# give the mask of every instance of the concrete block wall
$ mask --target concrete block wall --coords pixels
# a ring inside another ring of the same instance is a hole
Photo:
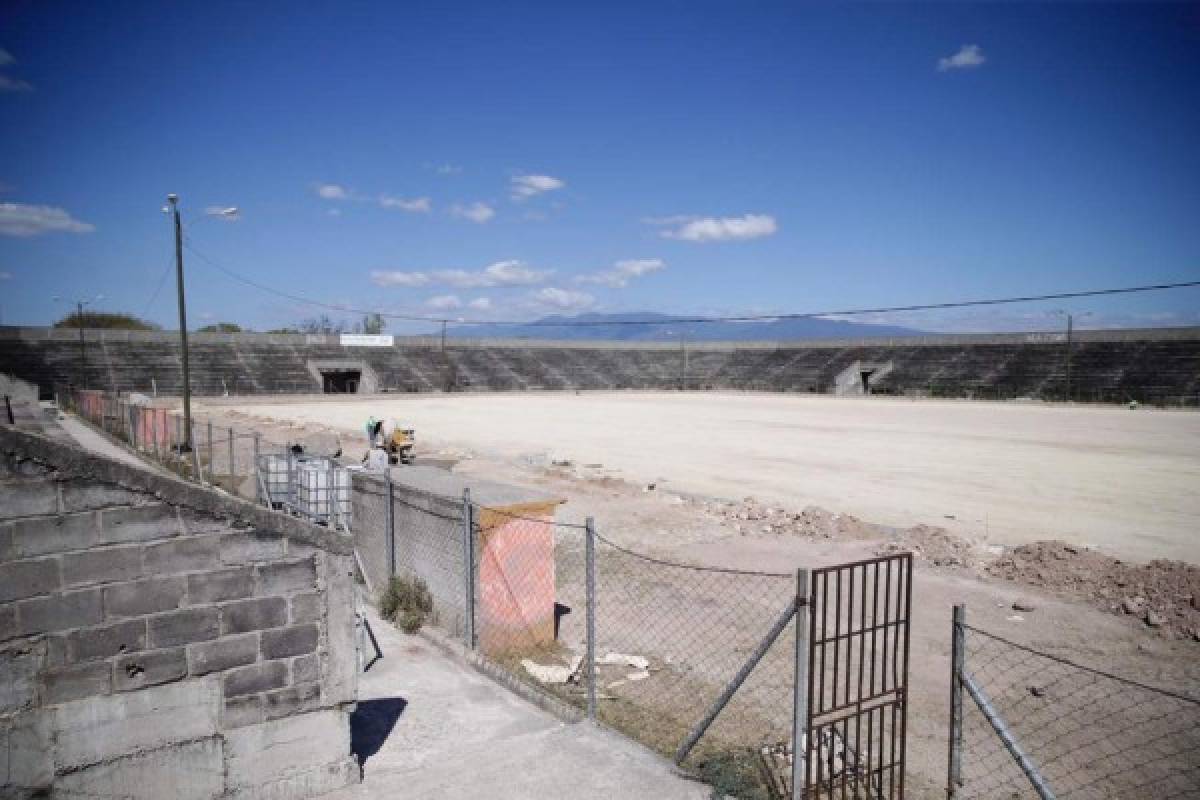
[[[0,429],[0,796],[75,796],[125,798],[308,797],[335,790],[358,781],[359,770],[350,752],[349,714],[356,699],[357,664],[352,551],[347,538],[188,484],[80,453],[43,437]]]
[[[553,642],[555,627],[556,574],[555,569],[555,509],[564,500],[543,493],[461,475],[425,465],[391,468],[391,502],[394,530],[392,541],[397,576],[423,579],[433,597],[434,623],[456,637],[464,633],[467,613],[466,590],[467,561],[463,532],[463,492],[469,489],[473,507],[472,562],[476,638],[481,649],[492,655],[529,645]],[[389,577],[387,520],[389,497],[388,483],[382,474],[354,472],[353,481],[354,540],[362,568],[377,600]]]
[[[395,484],[392,506],[394,518],[395,565],[397,576],[423,579],[432,595],[434,606],[434,623],[454,635],[461,635],[465,625],[465,562],[462,534],[462,498],[448,497]],[[352,506],[355,542],[367,580],[377,600],[388,579],[386,483],[381,475],[358,472],[352,474]]]

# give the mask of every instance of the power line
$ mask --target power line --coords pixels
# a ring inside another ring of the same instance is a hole
[[[145,318],[156,300],[162,289],[166,278],[169,273],[174,266],[174,263],[168,263],[162,274],[152,295],[143,310],[141,317]]]
[[[747,322],[804,319],[837,316],[857,316],[875,314],[978,307],[1138,293],[1196,287],[1200,286],[1200,280],[1022,296],[880,307],[766,314],[695,317],[672,317],[665,320],[608,320],[582,321],[468,320],[455,318],[409,315],[326,303],[286,292],[244,277],[224,267],[198,251],[189,242],[184,245],[196,256],[234,280],[296,302],[324,309],[348,313],[375,314],[391,319],[438,323],[452,323],[462,326],[481,326],[485,325],[543,327],[650,326],[675,325],[682,323]]]

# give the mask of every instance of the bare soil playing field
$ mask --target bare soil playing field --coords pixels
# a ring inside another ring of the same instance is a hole
[[[416,429],[421,445],[525,463],[554,460],[600,465],[613,477],[707,496],[737,499],[747,496],[797,509],[815,505],[890,526],[937,525],[977,543],[1013,545],[1054,538],[1096,549],[1139,562],[1162,557],[1200,563],[1200,414],[1125,408],[739,393],[610,392],[389,396],[301,401],[283,399],[235,407],[243,413],[358,432],[369,415],[393,417]]]
[[[1197,613],[1194,568],[1127,568],[1063,548],[999,549],[1046,538],[1097,543],[1127,559],[1175,558],[1200,563],[1195,534],[1200,519],[1200,415],[1136,410],[722,394],[689,395],[613,393],[582,395],[516,395],[204,400],[200,410],[244,429],[256,426],[268,442],[302,441],[315,450],[333,449],[338,430],[346,457],[358,458],[365,444],[360,428],[367,415],[390,415],[418,429],[418,461],[451,465],[457,472],[546,490],[569,500],[557,516],[564,523],[595,516],[601,534],[622,545],[683,562],[751,570],[783,571],[839,563],[895,549],[913,549],[919,554],[915,576],[909,741],[910,797],[944,797],[951,605],[966,602],[971,623],[1046,652],[1194,696],[1200,695],[1200,665],[1191,616],[1172,626],[1173,612]],[[730,673],[747,651],[731,645],[711,622],[717,609],[734,619],[752,608],[742,593],[717,597],[648,605],[672,612],[663,632],[706,633],[701,668],[723,663]],[[609,608],[622,591],[670,590],[669,572],[609,586]],[[1109,607],[1125,594],[1157,605],[1168,624],[1152,626],[1145,615]],[[653,648],[606,623],[599,647]],[[657,676],[623,691],[667,692]],[[764,604],[746,623],[760,626],[776,612]],[[579,587],[561,570],[563,598]],[[1093,576],[1084,582],[1065,553]],[[567,615],[566,644],[578,622]]]

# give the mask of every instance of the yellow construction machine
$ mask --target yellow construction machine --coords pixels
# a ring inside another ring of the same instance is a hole
[[[413,464],[413,450],[415,443],[415,436],[414,429],[396,427],[390,437],[384,437],[383,449],[387,452],[390,464]]]

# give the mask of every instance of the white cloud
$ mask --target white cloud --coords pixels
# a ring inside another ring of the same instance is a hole
[[[4,75],[0,75],[0,92],[15,93],[32,91],[32,85],[25,81]]]
[[[562,310],[582,310],[591,307],[594,303],[594,298],[586,293],[552,287],[547,287],[540,290],[533,295],[534,300],[540,304]]]
[[[334,217],[341,217],[342,213],[341,209],[337,208],[331,208],[327,210],[327,215]]]
[[[15,58],[6,50],[0,47],[0,67],[9,65],[15,63]]]
[[[448,269],[431,271],[395,271],[377,270],[370,273],[371,281],[379,286],[387,287],[392,286],[415,287],[430,285],[443,285],[461,289],[524,286],[532,286],[544,282],[553,272],[548,270],[536,270],[517,260],[507,260],[494,263],[481,270]]]
[[[379,200],[379,204],[385,208],[393,208],[408,212],[419,213],[427,213],[431,211],[431,202],[429,197],[421,197],[410,199],[396,197],[385,195],[380,195]]]
[[[428,299],[425,304],[428,308],[439,310],[448,310],[461,308],[462,303],[459,297],[455,295],[440,295]]]
[[[565,181],[548,175],[517,175],[512,177],[512,196],[514,200],[523,200],[545,192],[557,190],[566,186]]]
[[[434,280],[459,288],[472,288],[506,286],[520,286],[535,285],[542,282],[550,275],[551,271],[534,270],[518,260],[507,260],[494,263],[479,271],[470,271],[457,269],[436,271],[432,273]]]
[[[472,300],[468,303],[469,307],[476,310],[490,310],[492,307],[492,301],[487,297],[479,297]]]
[[[661,259],[643,259],[623,260],[615,262],[612,268],[594,273],[582,275],[575,278],[578,282],[596,284],[616,288],[624,288],[633,279],[647,274],[665,269],[667,264]]]
[[[52,232],[89,233],[95,230],[95,226],[75,219],[66,211],[61,208],[17,203],[0,203],[0,235],[27,237]]]
[[[937,63],[937,69],[942,72],[951,70],[976,68],[985,63],[986,59],[981,48],[977,45],[971,44],[965,44],[952,56],[940,58]]]
[[[9,280],[13,278],[13,273],[5,271],[0,271],[0,281],[4,281]],[[485,297],[480,299],[486,299]]]
[[[746,214],[739,217],[704,217],[676,216],[661,218],[647,218],[643,222],[665,228],[660,233],[661,237],[696,242],[744,240],[773,235],[778,229],[776,220],[773,216],[762,214]]]
[[[316,191],[319,196],[325,199],[336,200],[344,200],[350,197],[349,191],[343,186],[336,184],[321,184],[316,187]]]
[[[240,211],[235,207],[213,205],[205,208],[204,213],[207,216],[215,217],[227,222],[237,222],[240,218]]]
[[[376,270],[370,273],[371,281],[381,287],[395,286],[414,287],[424,286],[430,283],[430,278],[428,274],[423,272],[412,272]]]
[[[481,202],[476,202],[465,206],[464,205],[456,204],[451,207],[451,214],[481,224],[490,220],[496,214],[493,208]]]
[[[436,172],[441,175],[454,175],[462,173],[463,169],[461,166],[445,163],[434,168]]]

